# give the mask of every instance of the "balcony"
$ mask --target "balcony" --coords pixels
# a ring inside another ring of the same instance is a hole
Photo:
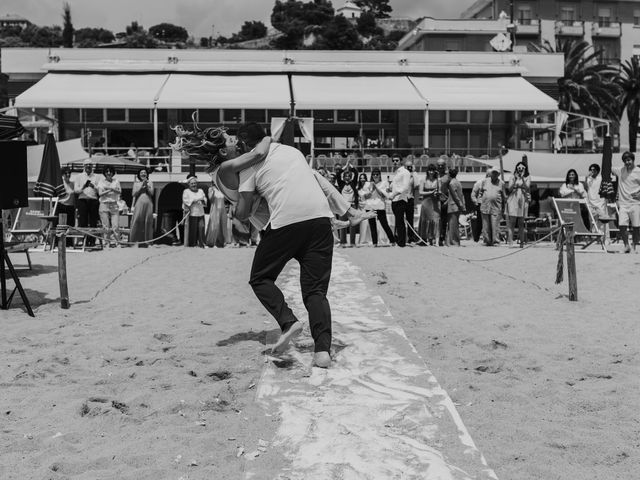
[[[540,19],[528,19],[530,20],[516,22],[516,32],[517,36],[540,36]]]
[[[605,21],[595,22],[592,25],[592,37],[599,37],[616,38],[620,37],[622,33],[621,26],[621,22],[610,22],[606,19]]]
[[[585,32],[584,29],[584,22],[580,21],[561,21],[559,20],[555,22],[555,34],[557,35],[566,36],[583,37]]]

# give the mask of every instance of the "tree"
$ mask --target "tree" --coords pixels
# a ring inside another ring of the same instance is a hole
[[[358,19],[356,25],[357,30],[360,35],[364,37],[370,37],[384,35],[384,31],[379,27],[377,25],[375,15],[371,12],[364,12]]]
[[[60,26],[46,27],[39,27],[35,25],[28,25],[21,33],[20,37],[23,42],[32,47],[60,47],[62,44],[62,31]]]
[[[144,31],[143,26],[139,25],[137,21],[132,21],[131,25],[127,26],[125,32],[126,30],[126,35],[132,35],[135,33],[139,33]]]
[[[159,40],[166,42],[186,42],[189,37],[187,30],[185,28],[168,23],[162,23],[157,25],[156,25],[149,28],[149,34]]]
[[[97,45],[112,43],[115,39],[113,32],[102,28],[87,28],[89,27],[76,30],[75,35],[75,42],[78,47],[85,48],[89,48],[99,46]]]
[[[389,18],[393,8],[389,4],[389,0],[355,0],[355,4],[359,7],[365,12],[373,14],[375,18]]]
[[[65,48],[73,48],[74,30],[71,17],[71,8],[69,4],[65,2],[63,8],[63,22],[62,39],[62,43]]]
[[[124,39],[124,46],[127,48],[158,48],[158,41],[146,31],[138,31],[128,35]]]
[[[334,16],[334,10],[330,1],[324,0],[315,0],[306,3],[302,1],[294,0],[285,0],[287,1],[276,0],[275,4],[272,11],[271,20],[272,26],[284,34],[274,41],[273,46],[280,49],[297,49],[302,47],[305,32],[309,26],[323,26],[330,22]]]
[[[313,46],[314,49],[332,50],[358,50],[362,49],[362,43],[354,26],[342,15],[338,15],[333,18],[321,31]]]
[[[267,34],[267,29],[266,25],[262,22],[258,21],[246,21],[242,26],[240,31],[237,35],[238,41],[243,41],[264,38]]]
[[[555,47],[547,42],[541,46],[532,45],[537,51],[558,52],[564,52],[564,76],[558,79],[559,95],[559,108],[565,111],[606,118],[617,123],[619,119],[618,94],[618,86],[615,81],[618,72],[616,68],[598,63],[598,59],[601,58],[601,50],[593,50],[592,46],[585,41],[565,40],[567,41],[557,40]]]
[[[621,74],[617,82],[620,89],[620,96],[619,100],[620,104],[620,115],[626,107],[627,116],[629,124],[628,129],[629,137],[630,151],[636,152],[637,146],[638,124],[640,120],[640,64],[637,56],[632,56],[630,60],[625,61],[622,66]]]

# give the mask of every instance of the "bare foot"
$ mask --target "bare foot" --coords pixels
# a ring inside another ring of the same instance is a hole
[[[313,366],[324,368],[328,368],[331,364],[331,358],[328,352],[324,351],[325,352],[318,352],[314,353],[313,360]]]
[[[296,321],[286,332],[282,333],[280,337],[272,349],[272,353],[279,353],[285,350],[291,340],[298,336],[302,331],[303,327],[299,321]]]

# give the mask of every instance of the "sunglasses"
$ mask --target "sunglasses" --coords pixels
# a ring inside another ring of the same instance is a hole
[[[392,162],[394,163],[398,163],[401,161],[398,159],[393,159]]]

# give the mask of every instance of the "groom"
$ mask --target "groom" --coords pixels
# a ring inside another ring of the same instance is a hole
[[[282,292],[274,283],[289,260],[296,259],[300,265],[300,282],[304,305],[308,312],[310,329],[315,344],[313,362],[315,366],[326,368],[331,364],[330,351],[332,336],[330,305],[326,296],[330,279],[334,239],[330,220],[333,216],[326,198],[304,156],[297,149],[273,142],[265,161],[240,173],[240,196],[235,215],[242,219],[249,218],[254,195],[258,194],[266,200],[270,213],[269,223],[262,233],[261,240],[255,252],[249,282],[258,298],[279,324],[282,334],[273,351],[281,350],[302,331],[302,326],[286,302]],[[238,132],[238,138],[244,142],[248,148],[253,148],[266,134],[260,125],[253,123],[242,126]]]

